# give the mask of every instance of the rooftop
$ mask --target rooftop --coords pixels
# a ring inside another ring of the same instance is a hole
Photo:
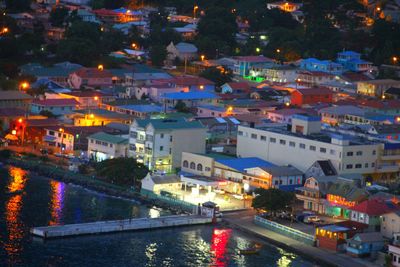
[[[162,98],[166,99],[179,100],[195,100],[210,99],[214,99],[218,98],[216,94],[210,92],[198,91],[193,91],[189,92],[175,92],[167,93],[163,94]]]
[[[33,97],[25,93],[23,93],[19,91],[0,91],[0,101],[3,100],[28,100],[33,99]]]
[[[157,105],[151,104],[143,105],[143,104],[141,105],[125,105],[117,106],[120,108],[138,112],[147,113],[159,113],[163,111],[163,109],[162,107]]]
[[[200,122],[196,121],[188,121],[183,118],[177,118],[175,119],[139,119],[135,120],[139,127],[144,128],[148,126],[148,125],[152,125],[155,129],[167,130],[172,129],[189,129],[204,128]]]
[[[247,158],[242,158],[222,159],[216,159],[216,163],[217,162],[230,168],[237,170],[241,172],[245,172],[245,169],[257,167],[270,167],[275,166],[275,165],[269,162],[268,162],[256,157],[251,157]]]
[[[74,72],[76,75],[82,78],[111,78],[113,75],[110,71],[106,70],[100,70],[96,68],[80,68]]]
[[[72,98],[69,98],[65,99],[42,99],[44,100],[37,99],[33,100],[32,104],[36,105],[47,106],[74,106],[79,105],[79,102]]]
[[[370,199],[364,201],[353,207],[349,208],[350,210],[355,211],[362,213],[368,214],[370,216],[377,216],[394,211],[399,209],[399,207],[395,206],[392,202],[384,201],[383,201],[379,199]]]
[[[103,132],[99,132],[86,137],[88,138],[106,142],[116,144],[127,144],[129,143],[129,139],[114,135],[108,134]]]
[[[263,63],[270,62],[274,62],[274,60],[273,59],[262,56],[238,56],[234,58],[236,59],[236,60],[244,62],[257,63]]]

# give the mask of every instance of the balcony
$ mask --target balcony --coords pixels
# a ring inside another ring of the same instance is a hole
[[[378,173],[382,173],[395,172],[399,172],[400,170],[400,169],[399,165],[395,165],[397,164],[393,165],[385,165],[377,166],[376,171]]]
[[[153,135],[146,135],[146,139],[144,140],[148,141],[153,142]]]
[[[391,161],[394,160],[400,160],[400,154],[382,154],[381,156],[381,160]]]
[[[296,193],[296,198],[303,201],[321,202],[325,199],[321,198],[320,197],[319,192],[315,190],[306,188],[301,188],[303,189],[296,189],[295,195]]]
[[[143,139],[136,139],[136,143],[143,144],[145,143],[145,140]]]

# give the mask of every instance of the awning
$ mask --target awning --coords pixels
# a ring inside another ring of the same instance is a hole
[[[10,134],[7,134],[5,137],[5,139],[13,141],[17,141],[18,139],[18,137],[14,135]]]

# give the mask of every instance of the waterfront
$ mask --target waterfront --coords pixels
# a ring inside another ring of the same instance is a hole
[[[199,226],[146,231],[62,239],[46,242],[30,237],[29,228],[35,226],[85,222],[98,220],[117,219],[148,216],[153,217],[169,214],[168,211],[147,207],[135,202],[111,197],[95,193],[76,186],[68,185],[57,181],[33,176],[18,168],[11,167],[8,174],[5,170],[0,171],[0,236],[1,246],[0,255],[1,265],[10,266],[211,266],[309,266],[313,265],[294,254],[272,246],[265,244],[259,254],[245,257],[238,254],[239,249],[245,249],[260,241],[235,230],[222,228],[222,226]]]

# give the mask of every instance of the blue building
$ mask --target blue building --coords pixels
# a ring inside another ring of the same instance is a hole
[[[343,66],[346,70],[357,72],[368,71],[372,69],[372,63],[361,59],[361,54],[353,51],[342,51],[344,52],[339,52],[337,55],[337,62]]]
[[[372,253],[381,251],[384,247],[384,240],[380,232],[369,232],[367,233],[361,233],[357,234],[347,241],[347,247],[346,249],[347,253],[358,257],[367,256],[371,254]]]
[[[263,56],[239,56],[235,58],[236,60],[233,73],[237,75],[245,77],[250,75],[250,71],[256,72],[258,70],[260,71],[269,67],[271,67],[276,64],[275,63],[273,59],[267,58]]]
[[[74,99],[70,98],[72,99],[46,99],[42,100],[36,99],[31,103],[31,112],[37,114],[38,114],[42,111],[49,111],[55,115],[61,115],[73,113],[75,111],[79,104],[79,102]]]
[[[342,65],[329,60],[321,60],[314,58],[306,58],[308,59],[303,59],[300,63],[300,68],[305,70],[312,71],[316,71],[323,72],[335,75],[339,75],[343,73],[344,69]]]

